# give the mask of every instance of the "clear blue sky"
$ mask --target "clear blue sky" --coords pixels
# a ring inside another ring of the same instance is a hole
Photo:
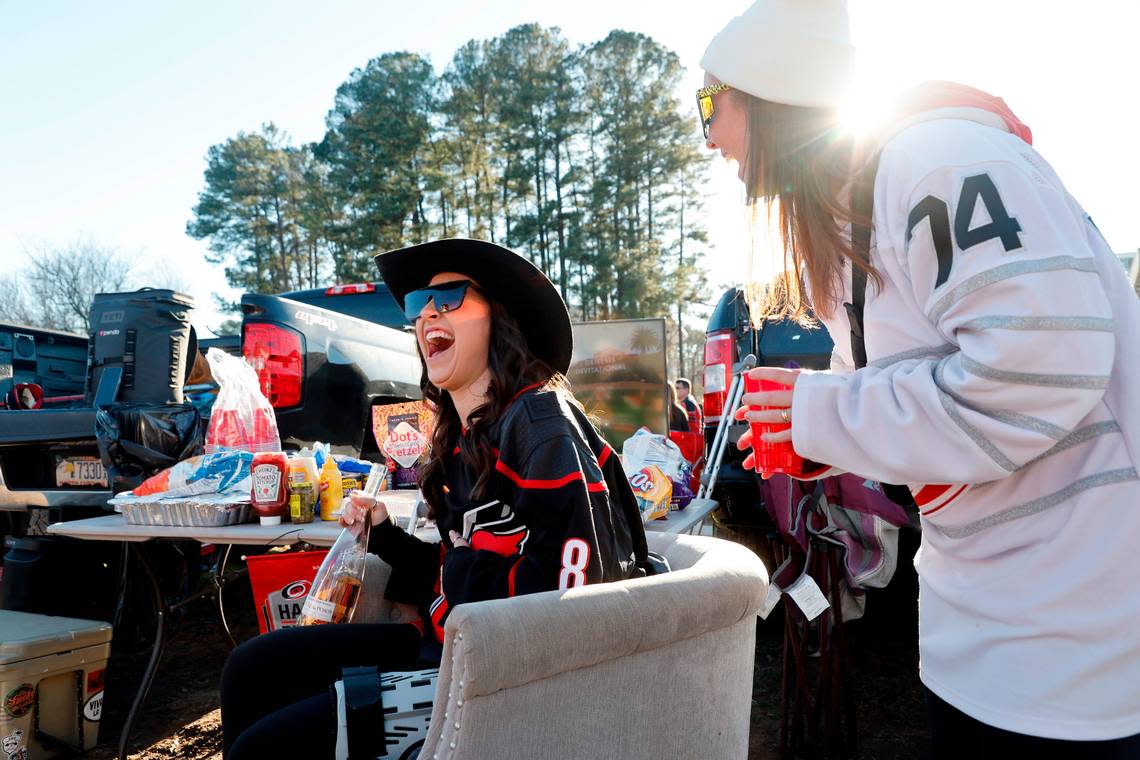
[[[208,147],[271,120],[300,142],[320,139],[336,88],[352,70],[382,52],[408,48],[428,55],[439,71],[465,40],[495,36],[517,24],[535,21],[560,28],[573,43],[593,42],[617,27],[646,33],[677,52],[690,71],[680,96],[686,105],[699,81],[698,60],[711,35],[748,3],[723,0],[682,3],[611,0],[540,3],[529,0],[304,3],[291,0],[272,2],[0,2],[0,263],[11,273],[25,247],[66,243],[84,235],[135,257],[140,270],[171,275],[207,308],[210,291],[227,292],[220,268],[204,263],[205,243],[189,239],[183,232],[201,185]],[[1140,26],[1139,3],[1116,0],[1089,0],[1080,4],[1043,2],[853,0],[853,31],[860,48],[859,80],[872,99],[924,77],[955,78],[1001,94],[1033,129],[1037,143],[1119,252],[1140,246],[1139,57],[1133,41]],[[734,167],[716,165],[709,186],[707,218],[714,248],[710,260],[714,285],[743,279],[743,218]],[[195,321],[201,328],[220,323],[220,317],[205,307]]]

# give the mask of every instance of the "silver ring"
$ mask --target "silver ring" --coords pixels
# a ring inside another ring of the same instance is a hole
[[[785,424],[790,424],[790,408],[782,408],[780,411],[780,415],[782,420]]]

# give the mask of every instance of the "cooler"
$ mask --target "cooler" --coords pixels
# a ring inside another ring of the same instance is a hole
[[[102,622],[0,610],[0,748],[7,754],[0,757],[16,760],[39,760],[93,748],[97,742],[99,721],[101,717],[105,671],[110,652],[112,626]]]
[[[195,360],[197,339],[191,335],[190,314],[195,304],[191,297],[173,291],[145,288],[134,292],[94,294],[89,312],[88,364],[85,392],[87,404],[92,402],[104,371],[110,367],[122,367],[122,376],[117,401],[154,404],[183,403],[183,382]]]

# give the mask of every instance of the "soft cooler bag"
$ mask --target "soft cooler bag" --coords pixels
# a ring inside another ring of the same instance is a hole
[[[121,293],[101,293],[94,296],[89,314],[89,353],[85,393],[87,401],[91,403],[103,373],[108,367],[122,367],[123,374],[117,401],[160,404],[183,402],[183,383],[189,366],[193,364],[190,318],[194,303],[190,297],[171,290],[143,289],[138,291]]]

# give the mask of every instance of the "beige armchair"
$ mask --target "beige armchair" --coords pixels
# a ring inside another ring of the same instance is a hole
[[[450,614],[429,731],[420,759],[485,760],[496,758],[556,760],[722,758],[747,757],[755,640],[756,615],[767,590],[768,574],[758,557],[740,545],[714,538],[649,534],[650,548],[667,557],[674,571],[661,576],[458,606]],[[411,610],[381,599],[388,568],[377,562],[369,566],[358,621],[378,622],[403,620]]]

